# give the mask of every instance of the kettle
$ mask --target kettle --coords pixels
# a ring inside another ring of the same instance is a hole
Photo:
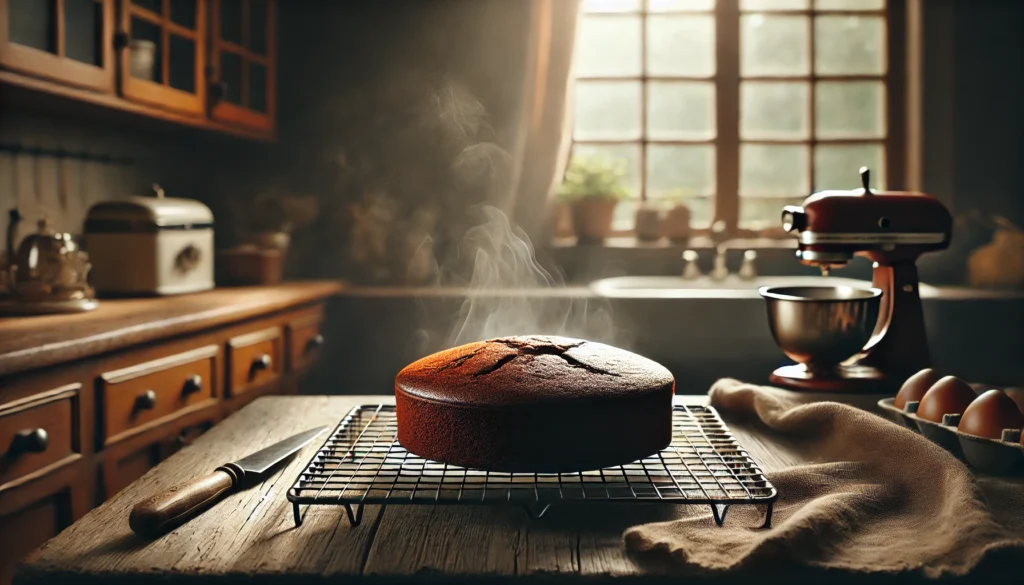
[[[9,214],[9,223],[6,236],[8,265],[6,271],[8,295],[0,304],[3,313],[28,314],[78,312],[92,310],[97,306],[92,288],[88,283],[88,275],[91,268],[87,254],[81,250],[70,234],[55,232],[45,217],[38,219],[36,233],[26,236],[15,253],[17,228],[23,218],[17,209],[10,209]]]

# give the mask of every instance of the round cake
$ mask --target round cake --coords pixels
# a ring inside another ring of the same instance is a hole
[[[668,447],[672,436],[672,399],[675,382],[670,372],[660,364],[630,352],[603,344],[563,337],[543,336],[520,336],[471,343],[425,357],[407,366],[397,375],[395,383],[398,441],[407,451],[427,459],[464,467],[501,471],[534,472],[562,472],[588,470],[629,463]]]

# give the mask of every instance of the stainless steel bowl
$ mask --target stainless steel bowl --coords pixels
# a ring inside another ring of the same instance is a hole
[[[828,372],[857,353],[866,345],[875,329],[878,319],[882,290],[875,288],[859,288],[847,286],[776,286],[759,288],[759,292],[766,301],[770,329],[777,344],[789,358],[806,366],[812,372]]]

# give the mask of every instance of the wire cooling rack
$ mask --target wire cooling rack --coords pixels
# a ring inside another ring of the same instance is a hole
[[[396,440],[397,423],[394,405],[364,405],[353,408],[343,419],[286,493],[292,503],[296,527],[302,524],[301,505],[344,505],[350,524],[359,525],[364,504],[468,504],[509,503],[522,505],[533,518],[540,518],[552,504],[560,502],[638,502],[710,505],[715,524],[722,525],[730,505],[764,505],[764,527],[769,527],[777,492],[745,450],[740,446],[712,407],[677,405],[673,406],[673,441],[667,449],[637,462],[598,470],[559,474],[495,472],[467,469],[423,459],[406,451]]]

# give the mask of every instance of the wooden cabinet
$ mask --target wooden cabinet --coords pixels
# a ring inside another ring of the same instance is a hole
[[[298,382],[296,367],[289,365],[296,341],[318,335],[325,300],[342,290],[336,283],[289,283],[271,287],[244,287],[154,299],[104,299],[96,311],[79,315],[59,315],[24,318],[0,318],[0,474],[0,585],[6,585],[16,561],[105,499],[113,495],[192,442],[235,409],[259,396],[294,392]],[[306,368],[317,356],[312,351],[300,360]]]
[[[319,357],[321,349],[325,341],[322,331],[323,316],[318,312],[313,314],[300,317],[288,323],[287,327],[289,366],[292,370],[303,371]]]
[[[121,93],[125,98],[163,108],[200,115],[205,109],[206,86],[204,74],[206,61],[207,41],[206,21],[207,9],[205,0],[120,0],[121,53],[119,61]]]
[[[103,92],[113,92],[115,75],[113,44],[114,26],[114,0],[0,0],[0,67],[29,75]]]
[[[276,0],[0,0],[0,84],[59,96],[83,102],[201,128],[212,129],[250,138],[269,139],[274,137],[276,66]]]
[[[211,115],[214,119],[255,129],[272,130],[274,117],[276,65],[275,56],[275,0],[211,0],[211,67],[213,86],[211,97]]]

